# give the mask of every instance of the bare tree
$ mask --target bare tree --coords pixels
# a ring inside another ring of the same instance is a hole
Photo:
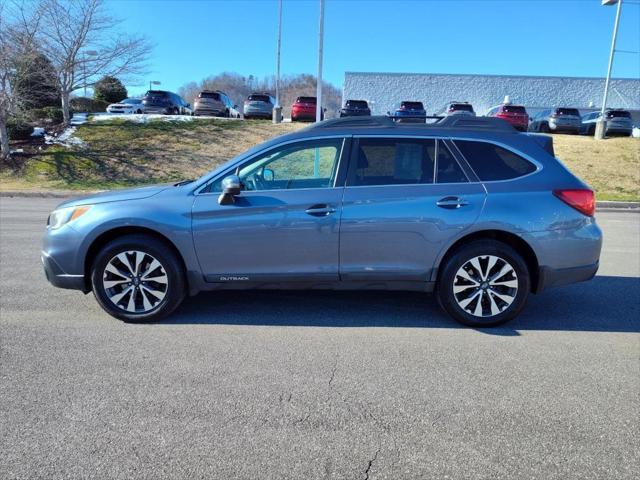
[[[63,113],[65,123],[70,123],[70,97],[73,92],[87,85],[91,85],[104,75],[115,76],[126,81],[144,73],[151,47],[144,37],[117,33],[113,30],[121,21],[107,14],[104,0],[40,0],[38,7],[42,13],[42,27],[38,35],[40,46],[47,57],[52,61],[57,73]]]
[[[6,1],[0,0],[0,158],[5,159],[10,155],[7,125],[10,118],[20,116],[24,106],[16,87],[16,79],[29,69],[33,61],[39,53],[37,49],[36,36],[40,21],[39,11],[22,2],[13,2],[11,10]]]

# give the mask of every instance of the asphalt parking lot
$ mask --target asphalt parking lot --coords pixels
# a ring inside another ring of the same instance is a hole
[[[90,295],[55,289],[46,283],[40,265],[40,240],[47,214],[57,200],[0,197],[0,478],[197,478],[290,479],[341,478],[350,479],[451,478],[630,479],[639,477],[640,413],[640,213],[600,212],[597,216],[606,236],[599,275],[591,282],[548,291],[530,299],[523,316],[503,328],[482,330],[462,328],[441,313],[432,297],[402,293],[261,292],[205,294],[185,302],[176,315],[157,325],[127,325],[105,315]]]

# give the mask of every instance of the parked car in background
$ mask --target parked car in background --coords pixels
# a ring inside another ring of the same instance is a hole
[[[265,142],[196,180],[102,193],[63,202],[48,217],[41,257],[47,279],[57,287],[91,291],[106,313],[129,322],[155,321],[173,312],[186,296],[207,290],[275,288],[408,290],[435,293],[444,311],[463,324],[480,327],[500,324],[516,317],[530,295],[546,288],[591,279],[598,269],[602,235],[594,217],[594,192],[554,158],[552,137],[519,135],[512,127],[494,119],[448,116],[433,124],[398,124],[388,117],[336,118]],[[225,302],[219,295],[213,302]]]
[[[366,100],[346,100],[344,107],[339,110],[339,117],[362,116],[371,116],[371,111]]]
[[[504,104],[491,108],[485,116],[501,118],[506,121],[519,131],[527,131],[529,124],[529,117],[524,106],[520,106],[511,104]]]
[[[142,99],[142,106],[143,113],[155,113],[171,115],[192,115],[191,105],[178,95],[172,92],[159,90],[148,90]]]
[[[396,122],[403,123],[425,123],[427,114],[422,102],[416,101],[402,101],[398,107],[391,116]]]
[[[219,90],[214,91],[204,91],[200,92],[194,102],[194,107],[193,114],[196,116],[204,115],[225,117],[232,118],[240,118],[241,114],[237,109],[237,105],[235,105],[227,94]]]
[[[268,93],[251,93],[244,102],[243,111],[244,119],[257,118],[271,119],[273,115],[273,109],[275,105],[275,98]]]
[[[131,98],[127,98],[117,103],[111,104],[107,107],[106,111],[109,113],[118,114],[139,114],[143,113],[143,107],[142,99]]]
[[[632,117],[629,111],[618,109],[605,109],[606,128],[605,135],[616,135],[631,136],[633,131]],[[594,135],[597,121],[601,118],[601,111],[597,111],[583,115],[580,129],[580,133],[587,135]]]
[[[317,98],[309,96],[302,96],[297,98],[291,109],[291,121],[315,121],[316,115]],[[324,108],[321,111],[321,119],[324,119]]]
[[[444,113],[446,116],[453,115],[458,115],[477,116],[471,104],[467,102],[450,102],[445,106]]]
[[[564,132],[578,134],[581,127],[581,117],[577,108],[565,108],[561,107],[559,108],[546,109],[534,115],[531,119],[528,129],[531,132],[554,133]]]

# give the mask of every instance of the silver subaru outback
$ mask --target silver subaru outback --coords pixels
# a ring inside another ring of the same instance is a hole
[[[524,308],[528,295],[555,286],[592,279],[598,268],[602,237],[594,217],[594,195],[591,189],[567,170],[554,155],[551,137],[518,132],[501,119],[448,116],[432,124],[400,124],[387,117],[351,117],[329,120],[261,144],[196,180],[93,195],[65,202],[49,215],[41,258],[47,278],[54,286],[92,292],[103,309],[116,318],[132,322],[155,320],[174,312],[186,296],[207,290],[270,288],[275,289],[359,289],[433,291],[446,314],[469,326],[492,326],[511,320]]]

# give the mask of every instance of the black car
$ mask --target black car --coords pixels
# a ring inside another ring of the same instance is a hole
[[[142,99],[143,113],[152,113],[172,115],[191,115],[192,113],[191,105],[178,95],[172,92],[157,90],[148,90]]]
[[[371,111],[366,100],[347,100],[343,108],[340,109],[339,113],[339,117],[360,116],[371,116]]]

